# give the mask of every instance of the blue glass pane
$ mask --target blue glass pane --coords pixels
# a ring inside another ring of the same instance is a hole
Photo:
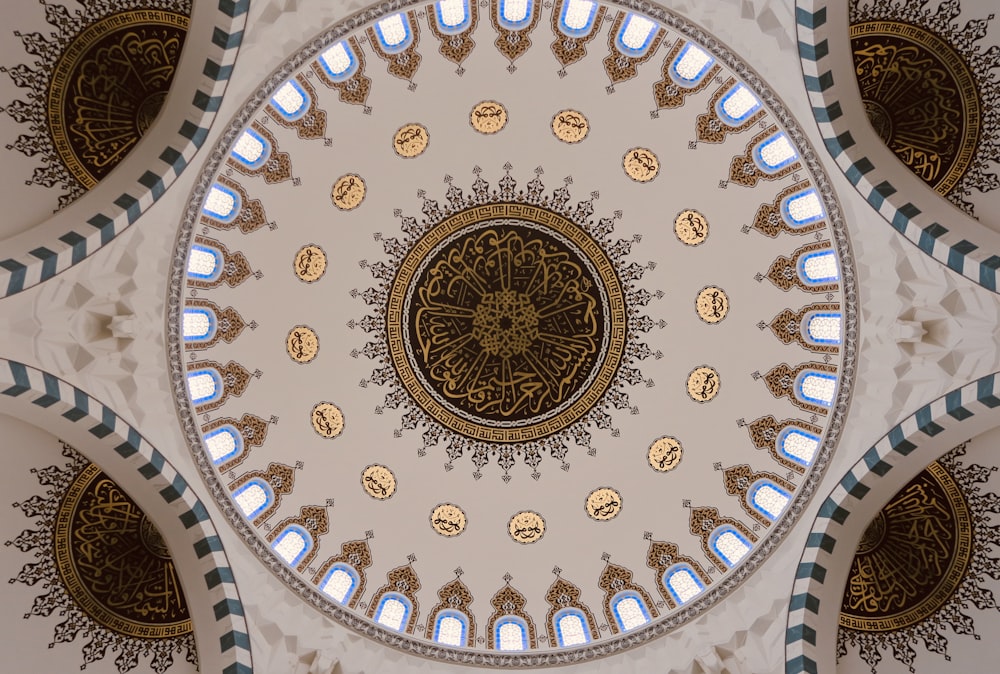
[[[747,494],[747,500],[750,506],[756,511],[770,520],[775,521],[787,506],[791,498],[790,493],[773,482],[765,479],[757,481],[752,485]]]
[[[230,223],[236,218],[241,207],[241,199],[238,193],[218,183],[213,183],[202,210],[204,215],[224,223]]]
[[[184,308],[182,322],[183,338],[185,342],[190,343],[206,342],[214,337],[216,330],[216,316],[212,310],[205,308],[190,308]]]
[[[823,345],[841,345],[841,312],[808,312],[803,321],[805,339],[811,343]]]
[[[233,493],[233,498],[247,519],[251,520],[264,511],[273,503],[274,496],[270,487],[263,479],[255,478],[250,480],[239,488]]]
[[[471,26],[471,14],[469,6],[469,0],[441,0],[435,4],[435,10],[434,14],[438,29],[444,34],[458,34],[463,32]]]
[[[659,26],[651,19],[630,13],[624,21],[615,38],[615,44],[618,50],[627,57],[641,58],[648,50],[658,30]]]
[[[528,631],[525,622],[520,618],[513,616],[506,616],[497,620],[494,626],[494,638],[495,648],[499,650],[507,650],[514,651],[527,650],[528,646]]]
[[[311,100],[308,94],[296,80],[292,79],[285,83],[275,92],[270,101],[273,108],[286,120],[292,122],[302,118],[309,109]]]
[[[752,545],[741,533],[731,526],[726,525],[716,528],[710,537],[709,543],[713,551],[730,567],[734,566],[750,552]]]
[[[716,111],[720,119],[730,126],[737,127],[761,109],[761,103],[748,87],[741,83],[737,83],[716,103]]]
[[[451,646],[461,647],[466,645],[468,632],[468,618],[462,613],[455,610],[446,609],[439,612],[436,618],[432,638],[436,642]]]
[[[677,604],[682,605],[692,599],[703,591],[706,587],[690,565],[683,563],[672,566],[664,573],[663,580],[664,585]]]
[[[331,46],[318,56],[318,62],[325,73],[334,82],[342,82],[351,78],[355,73],[358,67],[358,61],[356,56],[347,41],[341,41]]]
[[[758,144],[753,151],[753,158],[758,167],[764,172],[770,174],[775,173],[798,161],[799,157],[794,147],[784,132],[778,132]]]
[[[778,436],[777,445],[781,454],[787,458],[807,468],[812,462],[819,447],[820,436],[795,427],[785,427]]]
[[[206,434],[203,439],[205,446],[214,465],[218,465],[238,456],[243,452],[244,447],[242,435],[232,426],[227,424]]]
[[[558,25],[561,32],[570,38],[578,38],[586,36],[592,29],[599,4],[595,1],[587,0],[564,0],[560,13]]]
[[[377,22],[374,27],[374,31],[382,49],[389,54],[395,54],[406,50],[412,42],[412,32],[408,17],[405,13],[398,13],[389,16]]]
[[[831,408],[835,397],[837,380],[837,375],[811,370],[805,370],[799,374],[795,383],[795,395],[804,402]]]
[[[591,639],[589,624],[585,614],[577,608],[567,608],[559,611],[552,617],[559,647],[571,647],[589,643]]]
[[[214,401],[220,398],[224,389],[221,377],[214,368],[206,368],[187,373],[188,392],[192,402],[196,405]]]
[[[688,43],[681,50],[672,63],[669,72],[671,79],[682,86],[690,88],[698,85],[711,69],[716,62],[709,54],[696,45]]]
[[[359,577],[356,571],[348,565],[341,563],[337,563],[330,568],[319,585],[320,589],[326,594],[342,604],[347,604],[350,600],[359,583]]]
[[[269,158],[271,151],[270,143],[261,135],[252,129],[247,128],[243,132],[231,151],[231,156],[249,169],[255,170],[263,166]]]
[[[802,227],[823,220],[826,216],[820,196],[814,188],[810,188],[791,195],[783,200],[781,206],[781,213],[786,223],[792,227]]]
[[[802,256],[799,260],[798,267],[799,275],[803,282],[809,285],[818,285],[840,281],[839,268],[834,251],[826,251],[813,252]]]
[[[187,274],[191,279],[214,281],[221,275],[223,267],[223,257],[221,252],[212,247],[196,244],[192,247],[188,257]]]
[[[501,26],[509,30],[519,30],[525,28],[530,24],[532,16],[534,0],[500,0],[498,6],[498,21]]]
[[[301,526],[292,524],[287,526],[270,545],[289,566],[296,566],[313,546],[312,536]]]

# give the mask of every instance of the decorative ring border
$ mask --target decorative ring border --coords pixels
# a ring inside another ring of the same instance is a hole
[[[986,418],[995,426],[1000,417],[1000,371],[951,391],[921,408],[894,427],[862,456],[840,480],[821,505],[812,526],[796,572],[789,604],[785,644],[785,674],[817,674],[826,662],[818,644],[818,637],[824,624],[820,610],[840,612],[843,588],[824,584],[828,571],[844,554],[842,545],[835,559],[838,539],[845,535],[845,523],[867,495],[874,491],[885,493],[883,478],[895,467],[915,462],[908,458],[914,450],[928,443],[939,433],[971,418],[981,422]],[[851,540],[850,552],[854,553],[855,541]]]
[[[0,358],[0,395],[23,399],[71,422],[86,426],[95,440],[123,459],[130,459],[133,466],[174,510],[183,505],[177,517],[188,532],[196,555],[205,570],[203,578],[216,618],[215,633],[218,637],[219,653],[213,660],[225,662],[223,674],[253,674],[250,640],[243,607],[222,542],[207,510],[185,480],[162,454],[151,445],[140,433],[104,404],[84,392],[52,374],[17,362]],[[208,627],[196,625],[196,632],[207,633]],[[198,639],[198,645],[203,647],[212,641]]]
[[[159,162],[142,173],[128,191],[122,192],[112,203],[70,231],[47,242],[36,241],[29,245],[42,244],[17,256],[0,259],[0,298],[13,295],[36,285],[78,264],[120,235],[157,201],[190,163],[207,138],[229,81],[243,37],[250,0],[217,0],[217,12],[211,42],[201,73],[201,80],[181,125],[168,145],[158,155]]]
[[[791,530],[822,479],[840,435],[848,411],[854,382],[858,332],[857,295],[854,263],[843,212],[815,149],[789,110],[761,76],[711,34],[670,10],[643,0],[600,0],[607,4],[646,15],[688,39],[698,41],[743,81],[749,83],[783,128],[802,151],[801,159],[822,196],[841,265],[841,286],[844,299],[845,327],[844,357],[836,399],[825,438],[812,469],[787,511],[794,518],[783,517],[772,527],[770,534],[732,575],[714,584],[702,596],[671,616],[635,630],[578,648],[516,654],[445,647],[389,630],[334,602],[276,558],[263,540],[238,511],[203,450],[197,415],[186,397],[185,372],[181,364],[180,313],[182,309],[187,250],[200,216],[200,204],[241,131],[278,85],[317,56],[324,49],[367,24],[389,14],[425,4],[427,0],[390,0],[349,15],[304,44],[252,93],[221,134],[195,182],[179,225],[167,293],[167,354],[174,400],[190,451],[210,491],[230,524],[263,564],[292,591],[323,614],[363,636],[405,652],[447,662],[497,668],[525,668],[579,663],[620,653],[664,635],[704,614],[751,576]]]
[[[799,54],[806,91],[814,117],[829,154],[848,180],[868,203],[899,233],[926,254],[952,270],[993,292],[997,292],[997,271],[1000,267],[1000,251],[996,241],[989,240],[994,234],[974,220],[956,210],[950,229],[933,220],[896,188],[889,179],[890,172],[876,166],[872,159],[866,156],[864,147],[852,135],[852,126],[844,115],[841,99],[856,96],[853,82],[838,85],[835,81],[833,60],[830,56],[831,25],[828,19],[829,0],[796,0],[795,12]],[[972,243],[966,236],[976,239],[980,244]]]

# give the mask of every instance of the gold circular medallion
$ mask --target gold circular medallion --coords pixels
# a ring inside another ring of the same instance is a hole
[[[683,243],[690,246],[696,246],[701,244],[707,239],[709,232],[709,224],[705,216],[695,210],[689,209],[683,211],[676,216],[674,227],[676,236]]]
[[[344,428],[344,417],[340,408],[332,403],[324,401],[319,403],[314,406],[311,412],[311,422],[314,429],[318,434],[324,438],[329,439],[335,438],[341,434]]]
[[[302,364],[308,363],[314,359],[318,354],[319,348],[319,340],[317,335],[314,330],[307,326],[303,325],[297,325],[290,330],[286,339],[286,348],[289,355],[295,362]]]
[[[575,110],[567,109],[559,112],[553,117],[551,125],[554,135],[561,141],[570,144],[575,144],[585,139],[589,133],[589,122],[583,114]]]
[[[711,324],[715,324],[721,321],[727,316],[729,308],[729,300],[727,294],[720,288],[716,286],[707,286],[698,293],[696,300],[696,310],[700,318],[705,322]]]
[[[545,519],[535,511],[521,511],[512,516],[508,525],[508,531],[511,538],[516,542],[522,544],[530,544],[536,542],[542,538],[545,532]]]
[[[470,114],[470,123],[474,130],[480,133],[487,135],[495,134],[504,128],[508,120],[508,115],[505,107],[497,101],[484,101],[477,104],[472,110]]]
[[[627,151],[623,157],[623,167],[626,174],[629,178],[637,182],[648,182],[652,180],[657,176],[660,166],[657,156],[650,150],[646,148],[636,147]]]
[[[467,523],[467,519],[465,513],[459,506],[449,503],[443,503],[436,506],[431,513],[430,520],[432,528],[439,534],[443,536],[450,537],[456,536],[460,534],[465,530]]]
[[[404,158],[413,158],[423,153],[429,145],[429,134],[427,130],[423,125],[412,123],[402,126],[395,134],[393,140],[393,148],[397,155]]]
[[[621,512],[622,506],[622,499],[620,493],[615,489],[608,487],[602,487],[591,491],[586,500],[585,508],[587,513],[590,518],[596,521],[606,521],[614,518]]]
[[[314,244],[308,244],[300,249],[296,254],[293,266],[296,276],[302,281],[308,283],[312,283],[320,279],[325,273],[327,266],[327,258],[323,249]]]
[[[359,176],[355,174],[347,174],[339,178],[334,184],[331,193],[331,199],[333,203],[338,209],[346,211],[352,210],[358,207],[362,202],[366,195],[366,185],[364,180]]]
[[[648,455],[648,461],[650,466],[657,472],[668,472],[676,468],[681,461],[683,453],[683,448],[680,442],[676,438],[669,436],[663,436],[652,443],[649,448]]]
[[[700,366],[692,371],[689,375],[687,382],[687,391],[692,400],[702,403],[712,400],[718,394],[721,383],[718,372],[714,368],[706,366]]]
[[[361,476],[361,482],[365,492],[370,496],[378,500],[385,500],[389,498],[394,494],[396,487],[396,480],[392,471],[386,466],[379,464],[371,464],[364,469]]]

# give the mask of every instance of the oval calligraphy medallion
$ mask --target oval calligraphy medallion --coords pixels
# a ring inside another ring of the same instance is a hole
[[[343,414],[340,408],[333,403],[324,401],[319,403],[314,406],[310,414],[311,423],[316,433],[324,438],[329,439],[335,438],[341,434],[344,428],[345,422]]]
[[[508,114],[506,108],[498,102],[494,101],[484,101],[477,104],[472,110],[470,114],[470,123],[473,129],[480,133],[487,135],[495,134],[503,129],[507,123],[508,119]]]
[[[294,327],[290,330],[286,339],[286,348],[289,355],[295,362],[302,364],[309,363],[318,355],[319,347],[319,340],[317,335],[313,329],[305,325],[299,325]]]
[[[386,466],[379,464],[371,464],[364,469],[361,476],[361,483],[366,493],[373,498],[377,500],[385,500],[392,497],[396,489],[396,479],[394,473]]]
[[[412,123],[403,126],[396,132],[393,138],[393,148],[397,155],[404,158],[412,158],[418,156],[424,152],[428,146],[429,142],[429,134],[427,130],[422,124]]]
[[[294,259],[293,268],[296,275],[301,281],[308,283],[312,283],[320,279],[325,273],[327,266],[327,258],[325,253],[322,248],[314,244],[308,244],[300,249],[296,254]]]
[[[334,205],[340,210],[349,211],[358,207],[362,202],[366,195],[366,184],[362,177],[355,174],[347,174],[340,177],[334,184],[331,193],[331,199]]]
[[[614,518],[621,512],[622,506],[622,499],[620,493],[615,489],[608,487],[601,487],[590,492],[586,499],[585,508],[587,513],[590,518],[596,521],[606,521]]]
[[[716,286],[707,286],[698,293],[695,302],[696,310],[700,319],[705,322],[711,324],[715,324],[721,321],[727,316],[729,308],[729,299],[724,290]]]
[[[512,540],[521,544],[530,544],[538,541],[544,536],[545,530],[545,520],[541,515],[534,511],[521,511],[512,516],[508,524],[508,532]]]
[[[719,391],[721,384],[718,372],[714,368],[707,366],[700,366],[692,371],[689,375],[687,382],[687,391],[692,400],[701,403],[707,402],[715,398]]]
[[[696,210],[688,209],[679,213],[675,219],[674,227],[677,238],[683,243],[690,246],[697,246],[704,242],[707,238],[709,234],[709,224],[705,216]]]
[[[451,537],[459,535],[465,530],[467,523],[467,519],[465,513],[459,506],[449,503],[442,503],[435,507],[430,515],[430,520],[432,528],[439,534],[446,537]]]
[[[553,117],[551,125],[553,133],[560,141],[570,144],[575,144],[585,139],[589,133],[589,121],[582,113],[571,109],[567,109],[559,112]]]
[[[646,148],[636,147],[627,151],[623,157],[623,168],[627,176],[634,181],[644,183],[653,180],[657,175],[659,171],[660,165],[658,158],[652,151]]]
[[[668,472],[676,468],[681,461],[683,454],[683,449],[682,445],[676,438],[669,436],[664,436],[654,441],[650,446],[647,457],[650,467],[657,472]]]

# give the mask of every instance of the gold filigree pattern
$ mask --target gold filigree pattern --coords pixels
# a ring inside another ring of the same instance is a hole
[[[434,5],[427,5],[425,11],[431,33],[440,41],[439,52],[443,57],[457,65],[457,74],[462,75],[465,71],[462,64],[476,46],[472,37],[478,26],[478,3],[471,1],[466,5],[469,9],[469,24],[465,31],[455,34],[443,32],[437,22]]]
[[[507,584],[498,591],[491,599],[490,603],[494,610],[487,622],[486,629],[486,648],[491,649],[497,649],[495,623],[504,616],[515,616],[523,620],[527,628],[527,638],[528,648],[533,649],[537,647],[537,640],[535,624],[531,617],[525,610],[527,601],[524,595],[510,585],[510,576],[507,575]]]
[[[474,615],[470,608],[474,598],[466,584],[458,577],[439,588],[437,592],[439,603],[432,608],[428,614],[426,622],[426,639],[433,640],[438,614],[443,611],[457,611],[462,613],[468,622],[465,642],[462,646],[472,648],[475,642],[476,626]]]
[[[195,408],[199,414],[217,409],[225,404],[230,396],[239,397],[244,393],[250,382],[251,373],[236,361],[229,361],[225,366],[221,366],[217,361],[195,361],[188,364],[188,372],[194,372],[208,368],[212,369],[219,374],[223,389],[218,397],[210,401],[196,404]]]
[[[318,553],[320,545],[320,537],[329,532],[329,521],[326,508],[319,506],[312,505],[300,507],[298,516],[289,517],[282,520],[276,525],[266,539],[268,543],[274,543],[286,527],[293,525],[300,527],[309,533],[312,540],[312,544],[295,567],[299,571],[305,570]]]
[[[202,433],[206,436],[212,432],[226,425],[232,426],[242,436],[243,450],[231,458],[217,465],[220,473],[225,473],[234,468],[249,457],[251,448],[262,446],[267,436],[268,424],[264,419],[245,412],[240,419],[225,417],[214,420],[202,426]]]
[[[759,540],[743,523],[735,519],[721,515],[715,507],[692,507],[689,519],[689,532],[700,539],[703,552],[711,562],[721,571],[727,571],[729,566],[712,548],[709,542],[711,535],[716,528],[725,525],[733,527],[753,545]]]
[[[305,76],[301,74],[295,77],[295,81],[309,97],[309,106],[306,112],[294,120],[288,120],[270,102],[265,109],[270,118],[283,127],[295,130],[299,138],[309,140],[322,138],[326,135],[327,119],[327,112],[318,107],[316,91]]]
[[[557,635],[556,614],[563,609],[573,608],[578,610],[584,614],[589,631],[588,636],[591,641],[599,639],[599,631],[593,614],[587,605],[582,602],[581,598],[582,592],[578,586],[558,575],[556,579],[546,591],[545,600],[551,606],[546,616],[546,626],[550,645],[555,645],[559,643]]]
[[[723,482],[727,493],[738,497],[740,504],[744,511],[762,525],[770,526],[772,521],[751,506],[747,497],[749,490],[755,481],[763,479],[769,480],[789,493],[793,493],[795,489],[794,485],[778,475],[766,471],[754,472],[748,464],[741,464],[727,469],[723,472]]]
[[[552,31],[556,39],[551,43],[550,47],[554,55],[561,65],[560,76],[564,75],[567,67],[579,61],[587,55],[586,45],[596,37],[602,27],[607,11],[605,6],[599,5],[593,18],[593,23],[590,30],[586,35],[571,37],[562,32],[560,28],[560,18],[562,14],[563,4],[569,0],[556,0],[551,13]]]
[[[754,149],[761,143],[774,134],[778,132],[778,126],[771,125],[758,134],[748,143],[744,154],[736,156],[732,159],[729,174],[729,182],[746,187],[755,187],[760,180],[776,181],[801,169],[801,161],[797,159],[785,166],[772,172],[764,172],[753,159]]]
[[[215,332],[208,340],[200,341],[185,341],[185,349],[206,349],[215,346],[220,340],[231,344],[242,332],[246,328],[247,324],[237,310],[230,306],[221,311],[215,303],[205,299],[195,298],[188,298],[185,302],[185,307],[205,309],[215,316]]]
[[[776,398],[787,397],[792,404],[809,413],[827,415],[829,411],[826,407],[802,400],[794,393],[795,382],[799,374],[808,369],[836,376],[838,371],[836,365],[820,362],[811,362],[802,364],[794,368],[785,363],[781,363],[770,370],[763,378],[769,390]]]
[[[620,630],[612,608],[612,600],[616,594],[625,591],[630,591],[639,595],[645,604],[651,617],[655,619],[659,616],[659,612],[646,589],[633,581],[633,571],[623,566],[608,562],[598,580],[598,588],[604,592],[603,608],[607,623],[613,633],[618,634]]]
[[[763,107],[752,114],[735,127],[723,122],[719,117],[717,106],[723,97],[736,83],[736,79],[730,76],[713,95],[708,104],[708,111],[698,116],[696,120],[696,134],[698,141],[710,143],[722,143],[728,134],[742,132],[750,128],[767,114]],[[710,81],[707,76],[702,83]]]
[[[532,45],[530,35],[536,28],[541,16],[542,2],[532,2],[530,18],[526,25],[515,30],[503,26],[500,21],[500,7],[499,0],[490,0],[490,13],[491,21],[498,35],[494,43],[499,52],[511,62],[508,70],[513,73],[515,69],[513,62],[522,56]]]
[[[262,177],[266,183],[277,183],[292,179],[292,170],[290,154],[280,151],[275,136],[263,125],[255,121],[249,126],[270,145],[270,153],[266,160],[258,167],[252,168],[231,156],[226,160],[229,166],[242,174],[252,177],[257,176]]]
[[[840,312],[840,305],[832,303],[820,303],[805,306],[797,312],[790,309],[785,309],[776,316],[768,326],[773,334],[783,343],[788,344],[795,342],[804,348],[813,352],[835,354],[839,352],[839,346],[832,344],[824,344],[807,341],[803,334],[803,321],[807,314],[815,312]]]
[[[387,63],[388,72],[395,77],[411,82],[422,60],[422,55],[417,51],[420,30],[416,17],[416,12],[410,11],[405,14],[411,36],[411,42],[403,51],[395,53],[389,53],[384,50],[373,26],[367,29],[368,42],[374,52]]]
[[[616,39],[628,13],[620,11],[613,22],[608,34],[608,55],[603,59],[604,68],[611,82],[610,91],[619,83],[635,78],[638,73],[638,67],[651,59],[655,54],[666,35],[666,30],[660,26],[656,27],[656,33],[645,52],[640,56],[628,56],[622,53],[616,46]]]
[[[824,219],[804,225],[793,227],[789,225],[781,215],[781,204],[784,199],[811,186],[808,180],[796,183],[780,192],[771,204],[761,204],[756,214],[752,227],[759,232],[774,239],[781,232],[797,235],[807,234],[822,230],[828,226]]]
[[[366,60],[356,37],[352,36],[347,39],[347,44],[357,61],[357,67],[351,77],[344,81],[337,82],[332,80],[318,61],[313,61],[310,66],[317,77],[328,87],[338,91],[341,102],[363,106],[366,112],[370,112],[370,108],[366,105],[373,81],[364,74]]]
[[[668,53],[661,66],[661,75],[662,79],[655,83],[653,89],[653,95],[657,110],[678,108],[683,105],[686,97],[707,88],[712,82],[721,69],[718,63],[713,64],[703,78],[693,87],[686,87],[678,85],[672,78],[670,74],[671,66],[682,50],[688,43],[682,39],[678,39]]]
[[[272,503],[256,516],[252,521],[253,526],[258,527],[277,511],[283,496],[290,494],[294,488],[294,469],[289,466],[271,461],[266,469],[247,472],[235,480],[229,483],[228,490],[232,493],[253,479],[262,479],[271,487],[274,497]]]
[[[650,539],[650,546],[646,558],[647,566],[654,570],[654,583],[663,599],[671,609],[678,608],[677,603],[667,588],[664,579],[664,573],[672,566],[676,564],[686,564],[690,566],[701,581],[707,587],[712,583],[708,574],[696,559],[680,553],[679,548],[675,543],[659,541]]]
[[[357,583],[345,605],[353,609],[357,607],[366,587],[366,571],[373,563],[372,555],[367,540],[353,540],[343,543],[339,554],[330,558],[322,565],[312,579],[313,584],[320,583],[332,567],[337,564],[348,564],[358,576]]]
[[[827,293],[836,292],[839,288],[839,282],[835,281],[815,284],[807,284],[803,281],[798,272],[798,261],[808,254],[821,251],[831,250],[831,244],[827,241],[823,241],[805,245],[795,250],[790,257],[780,256],[773,262],[767,273],[766,278],[782,291],[787,291],[794,287],[813,293]]]
[[[251,234],[267,224],[267,217],[260,199],[250,199],[245,189],[237,182],[223,175],[219,175],[216,180],[225,187],[232,190],[239,196],[240,204],[240,211],[230,222],[223,222],[213,218],[203,212],[200,220],[205,224],[219,230],[229,230],[237,227],[243,234]]]
[[[225,245],[216,240],[196,235],[194,239],[196,245],[206,246],[217,250],[222,254],[221,272],[216,279],[206,279],[189,276],[187,282],[189,287],[199,289],[212,289],[218,287],[224,283],[230,287],[236,287],[252,276],[253,272],[245,255],[240,251],[231,253]]]
[[[373,619],[383,596],[390,592],[402,594],[412,603],[412,609],[400,630],[407,633],[412,633],[416,625],[419,614],[419,603],[417,599],[417,592],[422,588],[418,575],[411,565],[404,565],[393,569],[387,573],[387,582],[376,591],[369,602],[369,606],[367,614],[369,618]]]
[[[822,428],[798,419],[785,419],[779,423],[771,414],[759,418],[747,426],[751,440],[757,449],[767,449],[772,458],[783,466],[801,474],[805,473],[806,467],[798,462],[792,460],[783,454],[777,444],[782,431],[790,427],[798,428],[809,433],[818,438],[822,435]]]

